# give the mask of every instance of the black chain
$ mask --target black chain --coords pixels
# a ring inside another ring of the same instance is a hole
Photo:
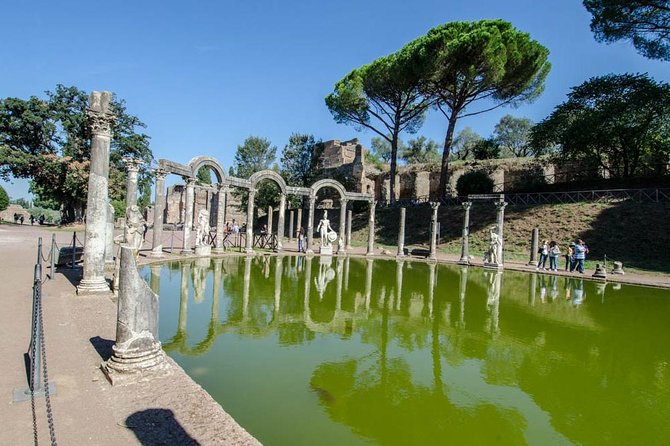
[[[43,320],[43,316],[41,298],[41,284],[39,288],[38,299],[39,327],[40,327],[41,355],[42,368],[43,374],[46,408],[50,437],[52,446],[56,446],[57,445],[51,404],[50,399],[49,384],[47,366],[46,349],[45,344]]]

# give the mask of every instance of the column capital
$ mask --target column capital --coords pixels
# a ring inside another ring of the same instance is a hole
[[[503,201],[496,201],[495,204],[496,208],[500,210],[505,208],[507,206],[507,202]]]
[[[466,201],[462,203],[461,203],[463,208],[466,210],[469,210],[471,207],[473,203],[470,201]]]
[[[152,174],[156,177],[157,180],[161,180],[165,179],[165,178],[169,172],[159,167],[160,168],[155,168],[151,170]]]
[[[230,191],[230,189],[229,185],[219,183],[218,186],[218,190],[223,193],[226,194]]]
[[[195,178],[189,177],[182,177],[185,182],[187,187],[194,187],[196,180]]]
[[[135,173],[139,172],[139,168],[145,163],[141,160],[136,158],[128,157],[124,157],[123,156],[122,161],[125,165],[126,169],[128,173],[134,172]]]
[[[93,135],[98,135],[111,137],[112,131],[112,127],[116,119],[113,113],[95,110],[88,108],[86,111],[87,122]]]
[[[430,202],[430,205],[433,210],[437,210],[439,207],[441,203],[439,202]]]

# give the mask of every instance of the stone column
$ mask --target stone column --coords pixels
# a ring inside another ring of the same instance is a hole
[[[400,311],[402,299],[403,279],[403,269],[405,261],[402,259],[396,262],[396,310]],[[405,208],[400,208],[403,209]]]
[[[294,211],[290,209],[289,214],[289,226],[288,241],[292,243],[293,238],[294,224]]]
[[[473,203],[468,201],[462,203],[465,212],[464,215],[464,220],[462,232],[462,242],[461,257],[458,263],[462,265],[470,265],[469,256],[469,225],[470,209]]]
[[[347,219],[346,240],[346,250],[349,251],[352,249],[351,242],[352,220],[352,210],[348,208],[347,213]]]
[[[254,203],[256,190],[250,187],[248,197],[247,216],[246,239],[246,253],[249,254],[253,253],[253,241],[254,207]]]
[[[310,196],[309,199],[308,220],[307,225],[306,250],[306,254],[313,254],[314,252],[312,248],[313,240],[313,228],[314,212],[316,196]]]
[[[467,292],[467,280],[468,268],[464,267],[461,267],[459,277],[460,275],[459,288],[459,325],[461,328],[465,328],[465,321],[464,317],[465,311],[465,299]]]
[[[110,203],[107,206],[106,233],[105,234],[105,264],[108,268],[112,268],[115,266],[114,255],[114,216],[115,212],[114,208]]]
[[[375,226],[375,221],[376,201],[372,200],[370,202],[369,216],[368,229],[368,243],[366,255],[374,255],[374,248]]]
[[[112,96],[110,92],[94,92],[90,95],[89,106],[86,113],[88,122],[92,135],[91,146],[90,169],[88,184],[83,277],[77,288],[78,294],[105,293],[109,292],[110,288],[104,276],[105,262],[106,226],[108,198],[109,156],[112,133],[111,129],[115,118],[110,108]]]
[[[242,320],[247,322],[248,318],[248,314],[250,285],[251,275],[251,263],[252,257],[248,256],[244,259],[245,263],[243,282],[243,315]]]
[[[191,178],[184,178],[186,182],[185,194],[185,198],[183,236],[183,244],[181,254],[190,254],[193,252],[190,238],[192,229],[194,205],[194,189],[195,179]]]
[[[270,235],[273,233],[273,208],[272,206],[268,206],[267,217],[267,234]]]
[[[504,200],[504,196],[501,196],[501,200],[495,203],[497,210],[497,233],[500,241],[498,257],[499,261],[499,268],[502,268],[504,264],[504,239],[503,235],[504,217],[504,210],[507,204]]]
[[[399,227],[398,240],[397,257],[405,257],[404,250],[405,230],[406,208],[401,206],[400,211]]]
[[[219,185],[217,200],[216,238],[215,243],[214,253],[220,254],[224,252],[223,242],[225,229],[225,212],[227,199],[228,187],[226,186]]]
[[[172,370],[161,347],[158,334],[158,324],[159,302],[158,295],[154,293],[140,276],[137,270],[134,248],[130,246],[122,245],[121,249],[120,286],[119,284],[116,336],[112,357],[102,365],[103,370],[112,385],[146,381],[161,376],[171,375]]]
[[[539,247],[539,229],[534,227],[532,231],[531,242],[530,257],[528,265],[533,266],[537,266],[538,258],[537,256]]]
[[[370,307],[372,287],[373,269],[373,264],[374,260],[369,257],[366,261],[366,271],[365,294],[364,296],[365,300],[365,306],[366,312]]]
[[[431,202],[430,204],[432,209],[431,222],[431,235],[430,246],[429,259],[436,260],[436,251],[437,233],[438,215],[438,211],[440,204],[439,202]]]
[[[301,228],[302,226],[302,204],[301,202],[301,206],[297,211],[297,215],[296,230]],[[295,237],[295,234],[294,235]]]
[[[123,159],[123,161],[126,167],[127,176],[126,181],[126,207],[128,208],[137,204],[138,190],[138,176],[141,165],[144,164],[143,161],[128,157]]]
[[[283,242],[285,230],[285,218],[286,198],[286,194],[280,194],[280,200],[278,220],[277,229],[277,244],[276,251],[283,251]]]
[[[343,240],[345,239],[346,225],[346,220],[348,200],[341,197],[340,204],[340,215],[339,228],[339,232],[338,236]],[[338,254],[346,254],[346,249],[343,242],[340,253],[340,245],[338,242]]]
[[[149,257],[163,257],[162,247],[163,227],[164,211],[166,202],[165,189],[165,178],[168,172],[162,169],[155,169],[153,173],[154,173],[156,179],[155,188],[155,198],[153,220],[153,233],[152,250]]]

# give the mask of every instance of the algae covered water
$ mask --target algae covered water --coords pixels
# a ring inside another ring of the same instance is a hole
[[[544,275],[509,272],[502,273],[448,265],[336,257],[257,256],[201,259],[145,267],[140,271],[160,297],[160,335],[164,349],[248,431],[266,445],[335,445],[540,444],[544,445],[667,444],[670,438],[670,291]]]

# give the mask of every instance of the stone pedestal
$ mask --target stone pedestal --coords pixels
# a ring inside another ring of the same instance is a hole
[[[618,261],[614,261],[613,264],[613,269],[611,272],[611,274],[618,275],[623,275],[624,273],[622,262]]]
[[[111,128],[115,118],[110,107],[112,96],[110,92],[95,92],[91,93],[87,117],[92,136],[91,146],[90,169],[88,185],[85,246],[84,254],[83,277],[77,288],[77,294],[110,293],[110,288],[104,276],[105,267],[106,224],[107,220],[109,163],[110,147],[112,132]]]
[[[320,249],[320,254],[323,255],[331,255],[333,254],[333,250],[332,246],[321,246]]]
[[[171,374],[172,370],[158,340],[158,325],[159,301],[158,297],[138,274],[133,248],[122,244],[121,251],[116,339],[113,349],[113,356],[101,366],[104,373],[113,385],[136,383]]]
[[[593,273],[592,277],[596,279],[603,279],[603,280],[607,279],[607,274],[605,268],[600,265],[601,264],[596,264],[596,268],[594,273]]]
[[[207,245],[201,245],[195,247],[195,255],[198,256],[210,256],[211,254],[211,246]]]

